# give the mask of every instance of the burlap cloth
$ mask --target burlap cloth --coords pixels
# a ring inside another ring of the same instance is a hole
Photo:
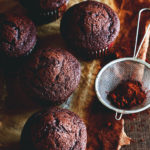
[[[110,61],[111,55],[109,58],[105,59],[94,60],[89,62],[81,61],[80,59],[82,72],[79,86],[67,102],[63,105],[61,107],[67,108],[76,113],[84,120],[87,126],[88,136],[87,150],[115,150],[119,149],[123,145],[130,144],[130,146],[124,146],[122,150],[128,149],[129,150],[150,150],[150,144],[149,140],[150,136],[150,120],[148,110],[147,113],[141,113],[137,115],[134,119],[131,119],[134,116],[130,116],[130,119],[125,119],[125,130],[128,136],[132,137],[132,142],[130,143],[130,138],[127,137],[123,130],[124,124],[124,120],[116,121],[114,118],[115,113],[107,109],[97,100],[94,88],[94,84],[96,76],[101,67],[107,62]],[[17,73],[5,73],[2,68],[0,71],[0,150],[19,150],[20,148],[19,144],[21,131],[24,124],[28,117],[35,112],[43,108],[37,104],[30,99],[22,90],[20,84],[21,84]],[[114,46],[113,50],[115,54],[115,57],[120,57],[131,56],[133,52],[135,36],[135,32],[137,20],[137,14],[140,8],[146,7],[150,7],[150,0],[98,0],[107,4],[117,12],[120,18],[121,26],[120,34],[119,35]],[[56,20],[58,21],[52,23],[37,27],[39,42],[39,47],[45,47],[48,45],[52,47],[59,47],[66,48],[65,44],[60,34],[59,28],[60,20]],[[10,12],[14,11],[17,13],[25,13],[25,11],[22,7],[17,0],[0,0],[0,12]],[[82,0],[70,0],[68,8],[72,5],[81,1]]]

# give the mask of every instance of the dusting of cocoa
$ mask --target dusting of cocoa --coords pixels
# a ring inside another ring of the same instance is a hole
[[[105,107],[100,103],[96,97],[91,101],[91,103],[87,108],[88,113],[87,114],[87,121],[88,119],[87,125],[88,139],[87,146],[87,150],[117,150],[118,148],[119,143],[120,139],[122,139],[121,135],[123,127],[123,125],[122,120],[119,121],[115,120],[114,113],[115,112],[111,111]]]
[[[123,116],[124,119],[133,120],[138,117],[136,113],[132,113],[134,114],[128,114]]]
[[[114,105],[119,108],[124,109],[128,109],[134,106],[136,106],[143,103],[144,102],[146,98],[146,94],[144,90],[143,89],[142,85],[139,81],[131,80],[123,80],[117,87],[108,94],[108,98],[111,102]]]

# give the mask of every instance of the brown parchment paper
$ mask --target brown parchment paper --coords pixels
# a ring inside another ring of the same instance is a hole
[[[100,104],[96,97],[94,86],[95,79],[97,74],[101,68],[106,62],[105,59],[100,59],[87,62],[80,60],[82,73],[80,82],[79,86],[65,104],[60,107],[69,109],[74,112],[78,114],[85,122],[87,126],[88,137],[87,150],[118,150],[121,146],[129,144],[131,139],[127,137],[124,131],[124,120],[118,121],[114,120],[114,112],[110,111]],[[21,131],[24,124],[27,119],[35,112],[43,108],[30,99],[22,90],[18,72],[9,73],[0,68],[0,150],[20,150],[20,146],[19,144]],[[121,28],[120,33],[112,50],[114,51],[116,57],[120,57],[131,56],[133,52],[134,43],[135,37],[135,33],[137,18],[137,14],[140,8],[150,6],[150,0],[98,0],[107,4],[119,14],[121,24]],[[59,28],[60,24],[60,19],[52,23],[37,27],[39,43],[38,47],[44,47],[48,46],[66,48],[65,44],[60,34]],[[150,136],[146,136],[145,133],[150,130],[148,123],[147,124],[148,128],[144,128],[140,132],[136,130],[138,129],[137,124],[140,125],[143,115],[145,118],[145,115],[140,114],[132,121],[125,118],[125,130],[127,130],[129,135],[135,139],[138,137],[138,140],[128,146],[121,149],[146,150],[150,149],[150,147],[147,141]],[[7,12],[26,13],[25,9],[19,4],[18,0],[0,0],[0,13]],[[70,0],[68,7],[69,7],[83,0]],[[141,135],[145,143],[139,144],[139,135]],[[132,125],[135,127],[131,132]],[[107,62],[111,61],[108,58]],[[109,56],[111,59],[113,57]]]

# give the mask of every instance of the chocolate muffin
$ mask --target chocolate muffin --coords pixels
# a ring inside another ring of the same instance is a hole
[[[20,1],[24,7],[28,9],[29,13],[29,16],[34,20],[36,24],[42,24],[54,21],[55,20],[62,16],[62,15],[66,9],[66,8],[68,1],[69,0],[20,0]]]
[[[35,47],[37,39],[36,32],[36,28],[34,24],[28,17],[24,16],[20,16],[13,14],[1,14],[0,17],[0,53],[5,56],[10,57],[16,58],[19,57],[24,56],[31,52],[34,47]]]
[[[72,150],[85,150],[86,148],[87,136],[86,127],[83,121],[74,113],[66,109],[57,108],[53,108],[48,110],[35,113],[32,117],[29,118],[24,127],[22,132],[21,139],[22,150]]]
[[[64,14],[62,18],[60,27],[61,33],[64,39],[71,49],[72,49],[80,55],[80,56],[85,57],[94,57],[94,58],[104,55],[102,54],[107,52],[107,51],[112,45],[119,32],[120,28],[120,23],[119,19],[117,15],[110,7],[105,4],[95,1],[86,1],[77,4],[67,10]]]
[[[80,70],[80,64],[76,58],[68,52],[66,50],[58,49],[46,48],[48,49],[43,49],[36,51],[31,59],[26,66],[23,72],[22,78],[23,84],[27,92],[38,100],[39,98],[40,102],[42,102],[48,104],[60,104],[67,100],[68,97],[70,96],[77,86],[79,82],[80,78],[81,71]]]

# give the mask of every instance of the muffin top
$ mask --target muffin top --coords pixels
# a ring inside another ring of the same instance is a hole
[[[68,1],[69,0],[40,0],[40,8],[46,10],[53,10],[60,7]]]
[[[95,1],[86,1],[77,4],[70,8],[65,13],[61,21],[61,24],[60,29],[63,37],[66,41],[72,48],[81,49],[92,50],[90,51],[102,49],[108,47],[114,40],[117,36],[119,32],[120,26],[120,22],[118,17],[116,13],[109,7],[105,4]]]
[[[32,21],[28,18],[25,16],[18,16],[14,14],[5,14],[0,15],[0,51],[6,55],[12,57],[17,57],[25,55],[31,51],[34,47],[36,43],[36,28]]]
[[[54,10],[60,7],[68,1],[69,0],[31,0],[33,1],[29,0],[20,0],[23,5],[27,8],[31,10],[33,10],[33,7],[35,11],[36,9],[39,10],[46,10],[44,11],[48,10],[46,11],[53,10]]]
[[[85,150],[86,148],[87,136],[86,127],[83,121],[74,113],[66,109],[62,109],[56,107],[54,108],[36,113],[31,117],[29,119],[26,123],[23,130],[21,138],[21,143],[24,150],[53,150],[63,149],[64,150]]]
[[[54,49],[48,48],[46,49],[42,49],[35,52],[32,58],[28,63],[25,68],[23,74],[23,81],[28,90],[30,90],[30,93],[35,96],[41,99],[46,100],[52,103],[57,103],[59,104],[64,102],[70,96],[77,86],[79,82],[80,78],[80,72],[81,74],[80,68],[80,64],[76,58],[68,52],[66,50],[58,49]]]

